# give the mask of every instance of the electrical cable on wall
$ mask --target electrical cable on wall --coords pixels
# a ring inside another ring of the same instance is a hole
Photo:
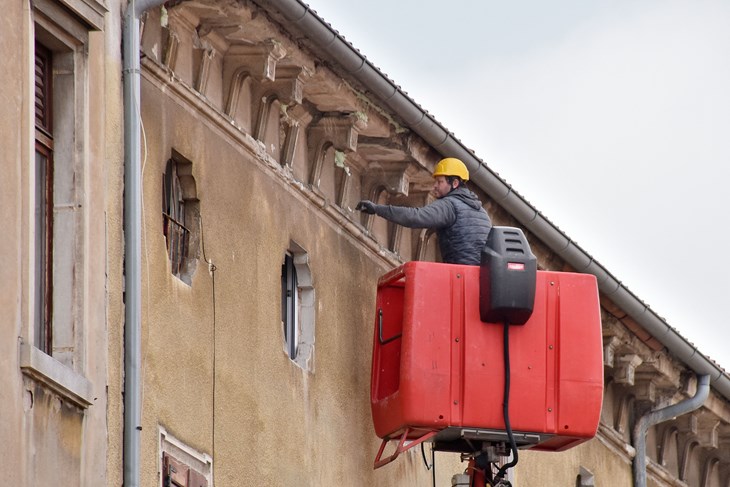
[[[423,441],[421,444],[421,451],[424,464],[427,469],[431,471],[432,475],[432,483],[433,487],[437,486],[436,485],[435,472],[435,451],[432,444],[431,455],[431,465],[428,464],[425,453],[425,447]]]
[[[205,251],[205,247],[202,214],[199,219],[199,225],[201,237],[201,247],[204,261],[208,264],[208,269],[212,279],[212,310],[213,314],[212,327],[213,336],[212,351],[212,367],[213,371],[212,382],[212,453],[211,451],[212,458],[215,458],[215,423],[216,401],[216,315],[216,300],[215,277],[215,272],[217,268],[211,259],[208,259]],[[215,478],[212,478],[212,484],[215,485]],[[211,474],[215,477],[215,471]]]
[[[145,211],[144,198],[140,198],[140,204],[141,220],[142,224],[140,230],[143,241],[144,257],[147,283],[145,287],[146,295],[145,307],[146,316],[149,316],[149,304],[151,303],[150,292],[150,281],[149,258],[147,252],[149,248],[147,242],[147,234],[145,224]],[[144,148],[140,176],[140,192],[144,195],[144,172],[146,165],[148,155],[146,134],[138,103],[135,103],[136,110],[143,142],[142,147]],[[144,354],[144,360],[142,360],[140,366],[143,377],[144,375],[145,366],[148,356],[151,347],[146,347]],[[149,344],[149,332],[150,328],[149,325],[145,327],[146,331],[145,341]],[[140,414],[144,413],[144,408],[140,408]],[[144,392],[142,385],[142,393]]]

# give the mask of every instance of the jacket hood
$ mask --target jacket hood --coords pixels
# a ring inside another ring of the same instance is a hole
[[[475,193],[463,187],[459,187],[446,195],[445,197],[451,197],[456,198],[474,209],[478,209],[482,208],[482,205]]]

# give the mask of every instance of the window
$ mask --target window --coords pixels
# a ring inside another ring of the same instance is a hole
[[[164,487],[208,487],[207,479],[200,473],[177,459],[168,453],[163,453],[163,473],[162,475]]]
[[[172,274],[187,284],[191,284],[197,261],[199,218],[199,204],[196,194],[196,185],[192,173],[192,163],[173,150],[173,157],[168,160],[162,182],[162,222]]]
[[[29,250],[28,296],[31,303],[24,339],[20,351],[20,365],[23,372],[84,408],[92,402],[91,385],[84,375],[85,364],[84,345],[84,287],[86,267],[84,247],[87,228],[85,191],[87,158],[88,75],[87,71],[88,31],[86,26],[62,7],[52,2],[39,1],[32,4],[33,36],[29,41],[29,62],[34,70],[33,84],[27,88],[34,101],[31,114],[34,145],[31,159],[26,166],[28,181],[28,207],[33,217],[33,223],[28,230]]]
[[[292,255],[287,252],[282,267],[282,320],[284,328],[284,334],[287,351],[290,359],[295,359],[297,351],[299,338],[298,311],[299,306],[298,285],[297,275]]]
[[[171,263],[171,269],[173,274],[179,277],[188,252],[189,230],[185,225],[185,202],[182,195],[182,191],[177,170],[177,164],[170,158],[163,179],[163,232],[166,238],[166,243]]]
[[[38,24],[35,45],[35,141],[35,291],[34,346],[71,368],[81,369],[80,335],[77,331],[83,312],[80,300],[80,284],[83,278],[83,250],[80,245],[83,233],[83,214],[84,154],[80,149],[84,136],[79,108],[85,105],[83,89],[84,77],[78,72],[85,65],[83,52],[75,45],[65,45]]]
[[[34,346],[48,354],[52,354],[52,262],[53,234],[53,135],[51,102],[52,98],[52,51],[36,41],[35,48],[35,176],[35,284],[34,297],[35,309],[34,332]]]
[[[196,451],[168,433],[163,427],[159,427],[160,437],[160,453],[161,483],[162,487],[208,487],[212,482],[212,460],[210,456]]]
[[[314,311],[315,297],[311,274],[309,269],[308,254],[296,242],[291,242],[290,247],[285,254],[281,269],[281,318],[284,340],[285,351],[290,359],[304,370],[313,371],[314,321]]]

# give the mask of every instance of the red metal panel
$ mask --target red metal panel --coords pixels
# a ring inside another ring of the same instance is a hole
[[[503,352],[503,324],[481,323],[479,315],[479,267],[419,262],[410,262],[382,277],[378,284],[377,312],[382,311],[382,324],[376,313],[371,390],[372,413],[376,434],[382,438],[398,438],[406,432],[410,439],[450,427],[502,430],[504,426],[502,407],[504,379]],[[534,448],[547,450],[566,449],[594,436],[599,420],[603,389],[602,349],[598,295],[595,277],[590,275],[538,271],[534,313],[525,325],[509,327],[511,380],[510,415],[512,429],[517,432],[557,435]]]
[[[540,273],[537,279],[535,307],[529,321],[524,326],[513,326],[509,328],[511,389],[510,396],[510,416],[512,428],[517,431],[543,432],[548,429],[549,416],[547,410],[554,397],[553,384],[549,379],[554,370],[553,355],[546,344],[554,334],[553,322],[548,319],[548,290],[544,284],[544,276]],[[467,393],[464,403],[465,413],[464,426],[498,429],[504,429],[502,405],[504,382],[503,342],[504,324],[480,322],[478,307],[478,266],[472,270],[474,283],[470,287],[473,301],[465,303],[465,307],[471,311],[468,321],[469,337],[469,350],[465,359],[468,365],[463,379]]]

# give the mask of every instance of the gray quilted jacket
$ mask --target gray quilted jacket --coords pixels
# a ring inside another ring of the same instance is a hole
[[[472,192],[465,188],[457,188],[445,196],[424,207],[418,208],[387,205],[375,205],[375,213],[388,220],[409,228],[432,228],[436,230],[440,249],[443,262],[455,264],[480,265],[481,254],[492,226],[491,221],[476,195]]]

